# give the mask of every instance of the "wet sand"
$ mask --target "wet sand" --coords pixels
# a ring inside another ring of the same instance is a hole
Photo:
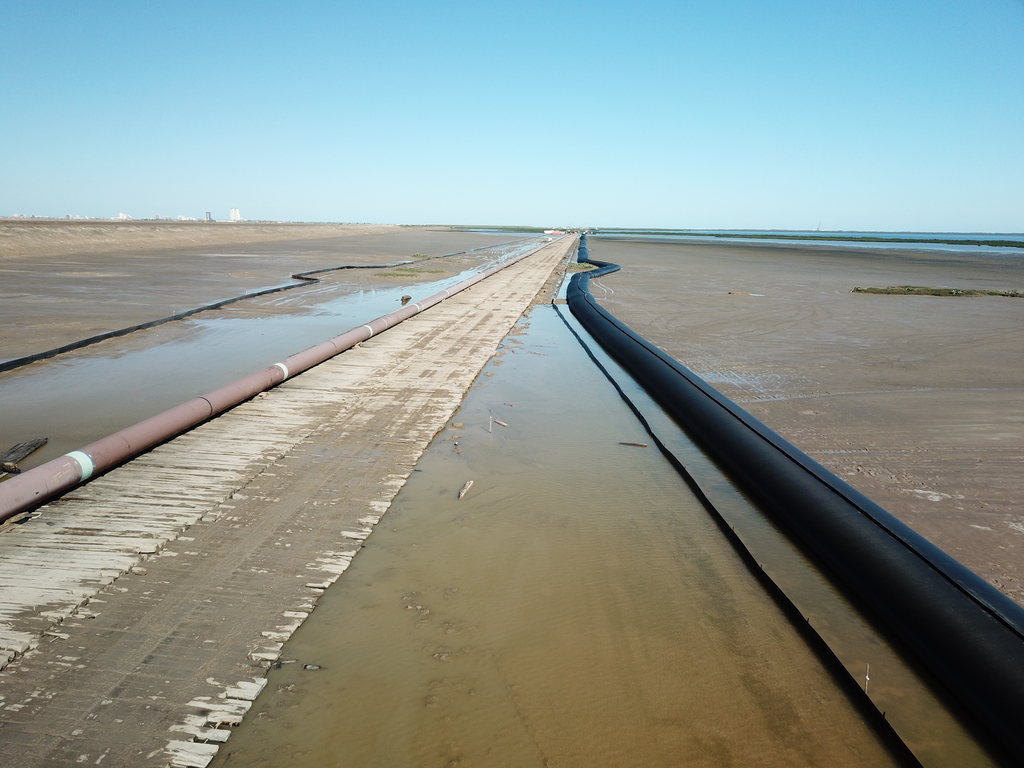
[[[215,760],[214,766],[558,766],[892,765],[892,759],[734,552],[678,474],[655,449],[621,445],[649,441],[641,426],[552,311],[539,305],[505,342],[443,434],[437,436],[360,556],[282,651],[285,664],[270,673],[267,691]],[[475,482],[461,501],[457,491],[470,478]]]
[[[612,312],[806,452],[1023,605],[1024,599],[1024,370],[1019,363],[1024,336],[1024,300],[995,297],[960,298],[850,294],[855,286],[914,285],[992,290],[1024,288],[1024,259],[1019,255],[989,255],[826,248],[818,246],[700,245],[590,239],[592,257],[621,264],[623,271],[594,282],[592,290]]]
[[[47,350],[94,335],[172,315],[183,310],[268,287],[292,283],[295,272],[353,264],[390,263],[420,253],[435,257],[515,238],[457,232],[441,228],[328,225],[208,225],[140,223],[132,226],[106,223],[85,226],[74,222],[41,224],[0,222],[0,361]]]

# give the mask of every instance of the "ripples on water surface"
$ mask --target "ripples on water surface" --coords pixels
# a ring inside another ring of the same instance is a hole
[[[619,445],[623,442],[649,443],[649,437],[549,307],[538,307],[507,341],[453,420],[465,426],[439,434],[358,558],[283,650],[294,662],[271,672],[267,691],[218,756],[216,766],[568,766],[887,765],[893,762],[788,622],[740,561],[689,489],[656,449]],[[475,484],[461,502],[456,493],[471,478]],[[509,423],[487,431],[489,416]]]

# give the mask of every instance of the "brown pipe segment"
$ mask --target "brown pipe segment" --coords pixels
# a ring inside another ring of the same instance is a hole
[[[202,396],[201,399],[206,400],[211,409],[211,416],[216,415],[280,383],[286,378],[283,370],[279,366],[274,365],[219,388]]]
[[[94,468],[92,474],[100,474],[120,464],[127,458],[138,454],[166,440],[167,436],[180,433],[210,418],[214,414],[206,398],[198,397],[144,420],[88,445],[80,450],[92,460]]]
[[[70,454],[57,458],[0,483],[0,522],[39,505],[62,494],[94,476],[109,470],[280,383],[284,380],[303,372],[366,340],[539,251],[545,244],[476,275],[452,287],[344,333],[333,339],[290,356],[282,362],[242,378],[105,437],[74,452],[90,459],[93,466],[85,472],[81,463]]]
[[[3,500],[4,512],[0,514],[0,520],[5,520],[21,511],[28,509],[73,487],[81,481],[82,468],[74,458],[65,455],[18,475],[4,483],[0,487],[12,485],[14,481],[26,476],[31,472],[37,473],[30,482],[23,482],[14,487],[13,493],[6,494]],[[11,512],[7,513],[8,506],[12,508]]]
[[[294,376],[322,362],[351,347],[368,336],[364,330],[362,336],[358,335],[356,329],[336,338],[340,340],[350,336],[354,338],[351,343],[339,344],[334,340],[325,342],[290,356],[283,361],[289,372],[289,376]]]

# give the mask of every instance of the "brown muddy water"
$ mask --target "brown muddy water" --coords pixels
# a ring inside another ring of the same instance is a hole
[[[268,688],[216,758],[215,766],[684,766],[894,765],[893,758],[724,538],[721,531],[550,306],[540,306],[511,333],[445,432],[439,434],[354,563],[284,648],[282,667],[270,671]],[[470,479],[474,484],[461,501],[457,493]]]

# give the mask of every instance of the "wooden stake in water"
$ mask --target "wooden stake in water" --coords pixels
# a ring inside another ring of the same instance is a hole
[[[489,433],[492,433],[493,421],[493,416],[489,416],[489,425],[488,429]]]
[[[866,694],[868,690],[868,686],[870,679],[870,664],[866,662],[866,666],[864,690]]]

